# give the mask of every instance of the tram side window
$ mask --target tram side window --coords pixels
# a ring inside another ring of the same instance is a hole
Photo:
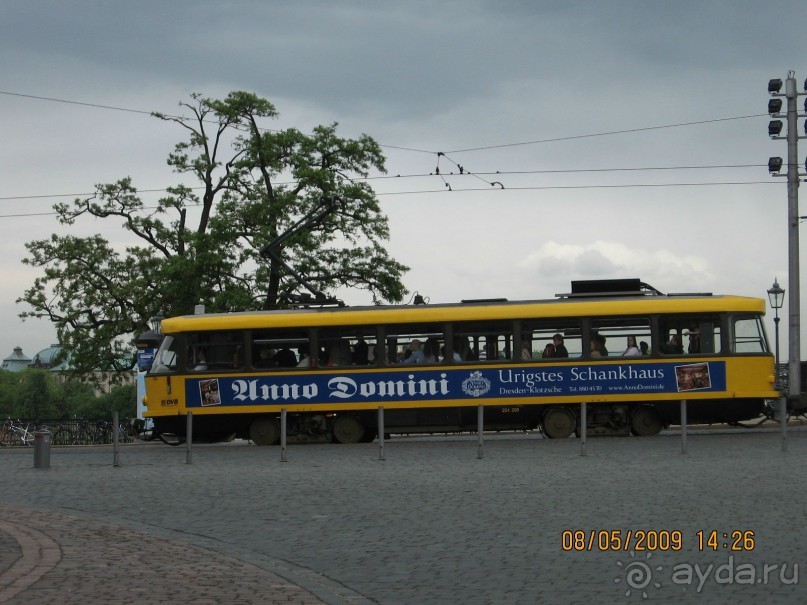
[[[454,361],[461,362],[488,362],[512,359],[514,349],[513,324],[509,321],[488,321],[486,322],[466,322],[454,324],[454,338],[453,342],[454,354]]]
[[[640,357],[651,352],[653,343],[649,318],[637,317],[613,317],[615,318],[595,319],[591,320],[591,328],[589,349],[591,357]]]
[[[188,354],[187,361],[187,369],[191,371],[236,370],[242,368],[244,363],[243,344],[243,331],[223,331],[221,332],[210,332],[190,333],[187,337]]]
[[[252,331],[250,344],[252,357],[252,365],[257,369],[280,369],[311,366],[311,351],[308,331],[304,329],[277,329]]]
[[[377,345],[375,332],[367,329],[363,330],[352,327],[342,328],[324,328],[319,330],[319,361],[321,366],[366,366],[375,364]]]
[[[733,351],[739,353],[763,353],[768,351],[764,330],[760,316],[750,316],[748,317],[735,317],[733,323]]]
[[[178,339],[170,335],[166,335],[161,342],[155,355],[151,366],[150,373],[163,373],[172,372],[177,369],[177,355]]]
[[[407,324],[385,327],[386,341],[386,360],[388,364],[419,365],[439,363],[444,360],[445,352],[445,340],[442,326],[435,324]]]
[[[579,320],[552,319],[548,320],[526,320],[522,322],[520,360],[551,359],[566,357],[580,357],[582,353],[581,325]]]
[[[663,354],[713,354],[721,352],[721,339],[720,320],[719,316],[703,315],[694,316],[666,317],[660,321],[661,335],[660,349]]]

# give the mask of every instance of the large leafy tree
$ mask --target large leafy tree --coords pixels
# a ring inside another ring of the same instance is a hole
[[[55,324],[60,343],[70,354],[70,365],[80,373],[96,369],[122,369],[130,363],[132,337],[147,329],[147,321],[156,314],[171,315],[191,313],[197,304],[204,304],[208,311],[222,312],[283,306],[299,283],[282,267],[285,261],[320,291],[349,287],[369,290],[375,301],[401,302],[406,292],[401,280],[408,268],[391,258],[384,247],[389,235],[388,222],[365,179],[372,170],[384,171],[384,158],[377,143],[367,135],[350,140],[337,135],[337,125],[319,126],[307,135],[296,129],[268,130],[266,121],[278,115],[272,103],[248,92],[233,92],[221,101],[196,95],[180,105],[189,116],[154,115],[185,130],[187,137],[170,152],[167,163],[182,177],[182,184],[169,188],[155,206],[147,206],[129,178],[97,186],[93,196],[54,205],[60,223],[68,227],[84,216],[119,220],[137,243],[123,248],[101,235],[82,237],[60,234],[26,244],[30,256],[22,261],[43,271],[19,300],[31,306],[21,317],[45,317]],[[323,216],[281,243],[272,259],[259,253],[269,243],[320,208]]]

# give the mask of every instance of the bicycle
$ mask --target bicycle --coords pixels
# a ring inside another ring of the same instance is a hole
[[[105,420],[97,420],[91,423],[89,420],[82,419],[78,421],[78,426],[73,436],[73,443],[76,445],[102,445],[112,443],[115,429],[111,423]],[[122,442],[125,437],[125,425],[120,425],[117,430]]]
[[[14,423],[11,419],[7,419],[3,423],[2,429],[0,429],[0,446],[29,446],[33,444],[34,439],[34,435],[28,430],[28,426],[23,426]]]
[[[73,445],[97,445],[104,442],[102,437],[103,431],[101,426],[101,422],[96,423],[96,426],[92,426],[88,420],[83,418],[78,421],[78,426],[73,434]]]
[[[123,421],[119,422],[117,430],[119,443],[130,443],[134,441],[135,434],[131,431],[131,422],[127,419],[123,419]]]
[[[51,444],[56,446],[73,445],[73,435],[69,428],[62,426],[53,427],[46,425],[41,425],[38,430],[46,431],[51,434]]]

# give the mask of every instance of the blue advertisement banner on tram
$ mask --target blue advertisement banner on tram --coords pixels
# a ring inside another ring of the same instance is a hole
[[[443,369],[418,370],[415,366],[404,371],[381,371],[341,372],[336,368],[329,372],[302,372],[298,373],[195,378],[186,380],[186,407],[310,404],[316,405],[418,401],[467,400],[469,405],[476,405],[485,399],[498,398],[623,395],[726,391],[726,369],[724,361],[690,363],[639,363],[521,366],[517,367],[463,368],[455,366]]]

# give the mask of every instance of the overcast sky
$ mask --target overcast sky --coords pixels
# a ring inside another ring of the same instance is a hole
[[[570,280],[638,277],[665,292],[705,291],[765,297],[775,277],[788,289],[786,181],[768,176],[767,157],[786,156],[787,143],[767,138],[767,81],[795,69],[801,92],[807,71],[805,0],[482,1],[404,2],[363,1],[141,1],[1,0],[0,5],[0,260],[2,264],[0,356],[6,357],[18,344],[29,357],[55,341],[55,330],[46,322],[17,319],[26,307],[15,302],[38,274],[22,264],[26,242],[67,231],[51,213],[53,204],[93,191],[94,185],[131,176],[139,189],[160,189],[178,182],[164,160],[184,134],[178,127],[148,116],[149,111],[176,113],[193,92],[220,99],[233,89],[253,92],[272,101],[281,115],[270,127],[303,129],[338,121],[342,136],[371,135],[383,146],[390,178],[372,181],[391,226],[390,254],[412,268],[405,278],[407,287],[436,303],[483,297],[546,298],[569,290]],[[70,228],[77,234],[100,233],[117,243],[127,236],[117,221],[87,221]],[[787,307],[782,310],[782,349],[786,357]],[[368,302],[366,296],[339,292],[348,303]],[[473,175],[446,175],[460,164]],[[807,151],[802,141],[801,166]]]

